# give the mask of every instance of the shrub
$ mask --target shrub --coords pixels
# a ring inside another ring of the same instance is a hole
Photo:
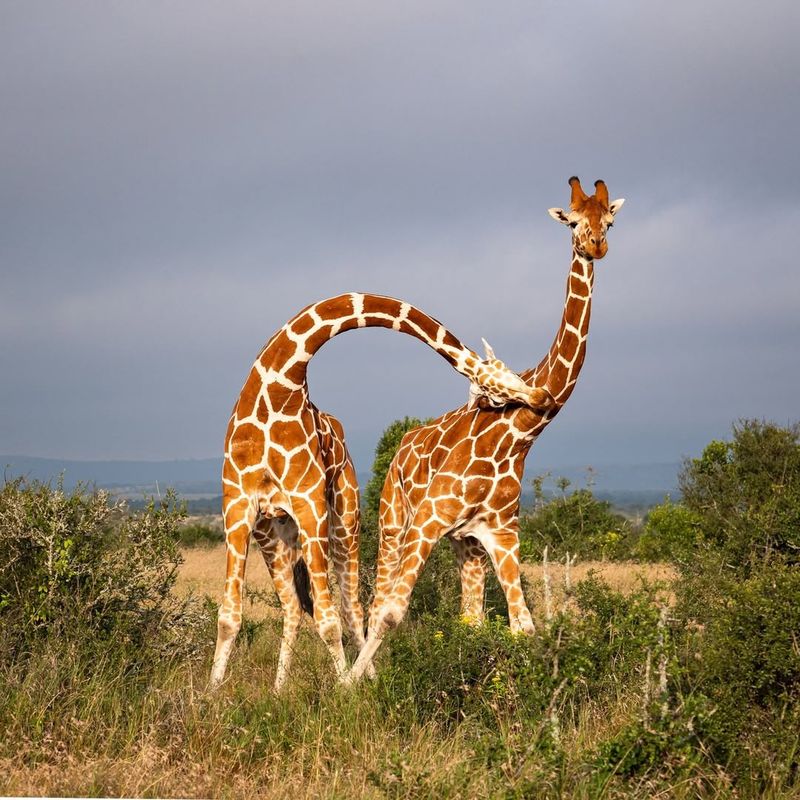
[[[634,546],[634,553],[637,558],[646,561],[672,561],[685,562],[695,553],[702,537],[700,516],[681,503],[674,503],[668,498],[665,502],[650,509],[645,520],[643,529]]]
[[[0,559],[6,568],[0,574],[0,645],[6,658],[17,657],[43,639],[83,641],[113,640],[134,652],[194,652],[199,644],[197,629],[204,624],[205,616],[192,600],[178,601],[171,593],[180,559],[175,528],[182,515],[173,493],[137,514],[127,514],[124,504],[102,491],[89,492],[81,485],[68,494],[59,482],[55,489],[46,484],[18,479],[6,483],[0,492]]]
[[[224,533],[221,528],[201,522],[192,522],[178,526],[176,531],[178,539],[178,543],[183,547],[192,547],[211,548],[225,541]]]
[[[706,727],[713,716],[715,710],[705,697],[696,694],[671,707],[662,702],[654,703],[643,716],[626,725],[598,747],[594,767],[605,780],[615,775],[628,780],[646,776],[650,778],[650,787],[656,786],[658,777],[669,787],[679,778],[704,786],[703,776],[713,764],[705,748]]]
[[[724,764],[737,784],[756,794],[796,780],[800,766],[800,737],[795,726],[800,714],[800,651],[796,634],[800,627],[800,453],[798,426],[785,428],[752,419],[735,424],[731,441],[712,441],[699,458],[686,462],[680,479],[685,505],[699,534],[691,557],[680,561],[681,575],[675,586],[678,616],[685,622],[683,653],[677,678],[683,696],[705,698],[713,712],[704,725],[703,745],[717,763]]]
[[[529,724],[543,737],[548,737],[549,713],[568,704],[575,708],[588,698],[615,692],[641,671],[648,649],[657,646],[659,610],[653,588],[645,588],[630,596],[624,596],[594,577],[578,584],[576,595],[582,615],[561,614],[531,637],[512,634],[506,623],[498,617],[474,628],[459,621],[457,617],[443,611],[423,617],[423,624],[401,626],[388,637],[388,665],[379,672],[379,685],[387,706],[415,721],[440,720],[453,724],[467,717],[493,731],[500,724]]]
[[[773,562],[800,563],[800,429],[797,425],[784,428],[771,423],[755,420],[745,420],[734,426],[732,441],[712,441],[705,449],[701,457],[686,462],[679,478],[684,505],[697,516],[704,542],[743,577],[762,565]]]
[[[765,708],[774,703],[800,695],[800,648],[797,637],[800,630],[800,567],[777,565],[741,581],[729,579],[713,594],[706,592],[703,596],[703,604],[693,604],[692,609],[703,627],[702,635],[695,638],[698,658],[692,662],[691,680],[704,687],[720,705],[732,711],[745,711],[756,705]],[[679,587],[681,601],[693,586],[684,584]],[[702,614],[696,615],[698,606],[702,607]]]
[[[630,526],[625,518],[613,512],[609,502],[597,500],[589,486],[569,492],[571,484],[567,478],[561,478],[555,481],[560,494],[548,502],[543,486],[546,474],[533,479],[535,502],[533,511],[520,515],[520,553],[523,560],[538,561],[545,546],[557,557],[567,552],[578,554],[584,558],[615,559],[627,558],[631,556],[632,533]]]

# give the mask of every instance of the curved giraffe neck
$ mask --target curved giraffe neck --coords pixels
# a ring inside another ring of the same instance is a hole
[[[532,373],[532,384],[538,386],[546,386],[556,401],[557,408],[563,407],[573,390],[584,361],[589,328],[594,272],[593,261],[581,256],[573,246],[572,263],[568,278],[565,303],[560,326],[548,353]]]
[[[308,362],[326,342],[345,331],[366,327],[381,327],[395,330],[419,339],[438,353],[460,373],[474,380],[481,360],[475,353],[464,345],[439,322],[410,304],[394,298],[364,293],[348,293],[310,305],[286,323],[264,347],[254,365],[254,369],[268,373],[271,381],[279,383],[288,389],[302,389],[305,385]]]

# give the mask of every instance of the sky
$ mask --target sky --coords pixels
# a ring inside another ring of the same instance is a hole
[[[587,361],[569,404],[536,444],[528,465],[669,462],[697,453],[741,417],[797,421],[800,390],[800,283],[793,246],[800,233],[800,47],[800,5],[795,2],[517,2],[212,2],[200,1],[5,2],[0,13],[0,453],[84,459],[197,459],[221,454],[227,418],[253,360],[268,337],[306,304],[345,291],[369,291],[404,298],[442,321],[473,349],[484,336],[508,365],[520,371],[543,357],[559,324],[570,257],[570,232],[547,216],[547,208],[569,204],[568,177],[577,173],[588,189],[598,177],[626,202],[610,235],[609,255],[598,264]],[[466,400],[467,382],[420,342],[391,332],[359,330],[333,340],[313,359],[309,378],[313,402],[342,419],[358,469],[368,470],[377,438],[387,423],[403,415],[436,416]]]

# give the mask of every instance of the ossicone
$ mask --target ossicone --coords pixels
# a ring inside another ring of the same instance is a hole
[[[597,180],[594,185],[595,187],[595,198],[607,211],[609,207],[609,196],[607,186],[603,180]]]
[[[579,178],[576,176],[572,176],[568,182],[572,189],[570,205],[573,210],[577,210],[580,205],[588,198],[581,186]]]

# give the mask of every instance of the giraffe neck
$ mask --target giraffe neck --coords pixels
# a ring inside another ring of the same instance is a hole
[[[584,361],[588,335],[594,274],[593,261],[579,255],[573,246],[571,271],[568,276],[566,298],[560,326],[548,353],[535,370],[533,380],[534,385],[545,385],[556,401],[557,408],[562,407],[572,393]]]
[[[296,315],[273,336],[261,352],[253,367],[262,379],[290,390],[305,390],[307,366],[314,354],[330,339],[348,330],[366,327],[380,327],[392,329],[419,339],[437,352],[459,372],[473,380],[476,376],[480,358],[463,344],[440,323],[408,303],[393,298],[370,294],[348,293],[313,304]]]

